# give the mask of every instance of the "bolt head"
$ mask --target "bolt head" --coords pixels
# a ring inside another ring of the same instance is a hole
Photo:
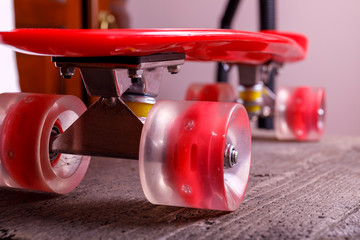
[[[61,67],[60,70],[60,74],[63,78],[68,79],[70,79],[73,75],[74,77],[75,72],[75,68],[73,67]]]

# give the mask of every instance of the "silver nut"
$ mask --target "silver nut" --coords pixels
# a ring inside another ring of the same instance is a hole
[[[63,78],[68,79],[70,79],[73,75],[74,77],[75,71],[74,67],[60,67],[60,74]]]
[[[235,166],[238,161],[238,152],[233,145],[229,144],[228,143],[225,147],[224,160],[224,167],[227,168],[231,168]]]
[[[174,66],[169,66],[167,67],[168,71],[172,74],[176,74],[179,73],[179,72],[181,68],[181,66],[180,65],[176,65]]]
[[[142,78],[143,70],[139,69],[128,69],[128,74],[129,78]]]

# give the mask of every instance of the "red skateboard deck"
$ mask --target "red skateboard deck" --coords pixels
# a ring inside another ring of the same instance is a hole
[[[307,51],[307,38],[299,34],[273,31],[255,32],[248,32],[232,30],[208,29],[129,29],[107,30],[76,30],[54,29],[19,29],[8,32],[0,32],[0,43],[11,46],[17,51],[31,54],[68,57],[120,56],[138,56],[168,52],[175,52],[186,53],[186,60],[205,61],[218,61],[234,63],[261,64],[271,60],[282,62],[288,62],[297,61],[305,58]]]

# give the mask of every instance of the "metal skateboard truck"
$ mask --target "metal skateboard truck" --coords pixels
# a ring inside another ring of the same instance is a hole
[[[60,68],[60,72],[63,77],[68,78],[74,74],[74,68],[79,68],[85,86],[90,96],[98,96],[101,98],[87,110],[77,121],[62,134],[61,134],[52,142],[51,151],[57,153],[66,153],[82,155],[116,157],[121,158],[138,159],[139,144],[144,120],[146,116],[136,116],[131,109],[132,104],[143,105],[152,105],[156,102],[155,98],[158,94],[162,75],[165,69],[174,74],[178,72],[180,67],[185,61],[185,54],[181,53],[166,53],[144,56],[87,57],[76,58],[62,57],[53,57],[52,61]],[[81,132],[81,137],[75,134]]]

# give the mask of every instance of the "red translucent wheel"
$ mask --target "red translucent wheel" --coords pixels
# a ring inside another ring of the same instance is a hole
[[[195,84],[190,85],[187,91],[186,95],[185,100],[204,101],[223,102],[235,102],[236,98],[235,92],[233,88],[230,84],[226,83],[222,83],[206,84],[195,83]]]
[[[139,161],[141,182],[145,194],[149,201],[155,204],[170,205],[230,211],[237,209],[245,193],[249,175],[251,156],[251,138],[249,122],[246,111],[242,105],[234,103],[200,102],[161,101],[153,106],[148,115],[141,136]]]
[[[324,133],[325,119],[325,92],[322,88],[299,87],[297,88],[283,88],[279,89],[277,96],[275,110],[275,128],[276,134],[279,139],[290,140],[319,140]]]
[[[0,114],[1,118],[0,125],[0,153],[2,178],[0,184],[11,187],[17,187],[21,188],[59,193],[66,193],[74,189],[81,181],[87,169],[90,157],[78,156],[66,154],[50,154],[49,149],[50,139],[56,135],[61,133],[67,129],[86,109],[85,105],[77,98],[73,96],[48,95],[20,93],[15,94],[7,93],[0,95]]]

